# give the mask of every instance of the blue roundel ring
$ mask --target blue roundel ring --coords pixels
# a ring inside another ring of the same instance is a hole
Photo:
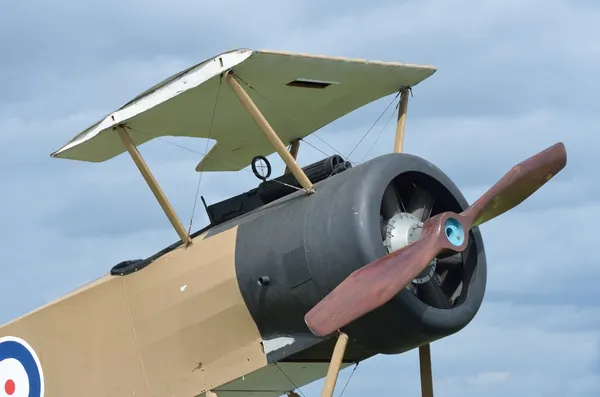
[[[19,338],[10,336],[0,337],[0,362],[7,359],[14,359],[20,362],[27,374],[29,383],[29,397],[44,397],[44,379],[40,361],[37,355],[31,346],[25,341]]]

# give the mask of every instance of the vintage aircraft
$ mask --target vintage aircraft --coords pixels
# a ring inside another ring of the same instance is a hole
[[[105,276],[72,293],[0,327],[0,395],[65,397],[84,395],[88,397],[200,396],[205,395],[270,397],[292,392],[305,384],[326,377],[322,395],[331,397],[340,369],[379,354],[396,354],[420,348],[422,395],[433,396],[429,344],[459,331],[473,319],[484,298],[487,264],[479,226],[519,204],[566,166],[566,150],[560,142],[514,167],[470,207],[454,183],[430,161],[402,152],[409,89],[435,73],[434,67],[364,60],[240,49],[220,54],[161,82],[84,131],[56,152],[51,157],[100,163],[128,151],[181,240],[147,259],[120,262]],[[206,207],[211,225],[191,234],[183,226],[137,149],[137,145],[164,135],[209,138],[217,143],[196,167],[197,172],[236,171],[250,166],[263,181],[255,189]],[[354,166],[338,154],[302,168],[295,162],[299,142],[320,128],[366,104],[397,92],[400,96],[394,152]],[[264,156],[277,152],[287,166],[285,174],[272,180],[260,172],[259,165],[269,165]]]

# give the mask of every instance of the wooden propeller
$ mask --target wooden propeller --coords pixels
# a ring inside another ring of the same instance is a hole
[[[435,257],[445,252],[461,252],[467,247],[470,230],[500,215],[521,203],[565,167],[567,158],[564,144],[557,143],[514,167],[482,196],[462,213],[446,212],[433,216],[424,222],[420,240],[376,260],[352,273],[329,294],[310,310],[305,316],[305,321],[310,330],[317,336],[327,336],[386,303],[405,288],[414,278],[418,276]]]

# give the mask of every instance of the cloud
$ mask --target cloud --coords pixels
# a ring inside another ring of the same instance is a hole
[[[574,306],[555,307],[523,304],[509,305],[500,303],[486,302],[476,319],[460,333],[435,343],[431,346],[435,394],[440,396],[489,395],[494,396],[527,394],[533,396],[591,395],[600,389],[600,380],[597,375],[598,349],[597,326],[575,330],[578,325],[598,321],[598,308],[593,311],[583,311]],[[400,356],[380,356],[375,359],[359,364],[346,389],[347,395],[381,394],[399,390],[406,395],[420,395],[419,360],[416,350]],[[305,395],[312,395],[318,392],[324,382],[320,381],[303,389]],[[338,385],[341,390],[350,376],[352,369],[342,371]],[[561,323],[561,319],[573,325],[572,329],[565,329]]]
[[[598,42],[600,7],[592,1],[531,0],[445,1],[327,2],[254,2],[202,3],[180,0],[157,4],[135,1],[89,4],[61,1],[49,3],[26,0],[9,4],[0,18],[0,36],[16,38],[1,41],[3,88],[0,94],[0,178],[3,261],[0,283],[0,302],[14,302],[0,308],[0,321],[8,320],[100,276],[121,260],[148,256],[178,239],[130,159],[125,154],[103,165],[51,159],[48,154],[83,129],[155,83],[184,68],[230,48],[251,47],[433,64],[439,72],[414,89],[409,105],[405,150],[426,158],[444,170],[472,202],[513,165],[558,140],[565,142],[569,155],[567,168],[523,205],[482,227],[488,260],[488,293],[476,320],[461,332],[432,345],[436,396],[480,395],[587,396],[599,393],[599,310],[596,281],[600,275],[595,229],[600,220],[599,196],[595,147],[600,147],[595,93],[600,89],[596,73],[600,58]],[[193,169],[206,142],[169,138],[139,148],[186,226],[190,219],[199,175]],[[360,364],[344,396],[352,397],[366,393],[419,395],[418,356],[414,351],[401,356],[380,356]],[[329,155],[335,152],[323,140],[347,156],[391,100],[391,96],[362,108],[325,128],[307,141]],[[244,171],[203,175],[200,192],[211,203],[252,188],[258,181]],[[393,141],[394,114],[389,110],[351,156],[356,161],[389,152]],[[303,142],[299,160],[305,165],[325,155]],[[194,229],[202,227],[207,219],[199,202],[195,212]],[[318,393],[321,381],[304,388],[306,395]],[[272,155],[276,176],[284,170],[281,161]],[[342,385],[352,371],[345,370],[340,379]],[[183,150],[165,141],[181,144],[193,150]]]

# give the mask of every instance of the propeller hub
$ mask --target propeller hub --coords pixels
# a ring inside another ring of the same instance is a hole
[[[398,250],[418,240],[421,235],[423,224],[417,216],[406,212],[398,212],[391,218],[385,227],[385,237],[384,244],[388,254]],[[430,263],[412,282],[415,284],[421,284],[429,281],[434,274],[437,262],[435,257]]]
[[[461,223],[457,219],[453,218],[448,218],[445,222],[444,229],[445,235],[449,242],[455,246],[459,247],[464,243],[465,239],[465,234],[464,229]]]

